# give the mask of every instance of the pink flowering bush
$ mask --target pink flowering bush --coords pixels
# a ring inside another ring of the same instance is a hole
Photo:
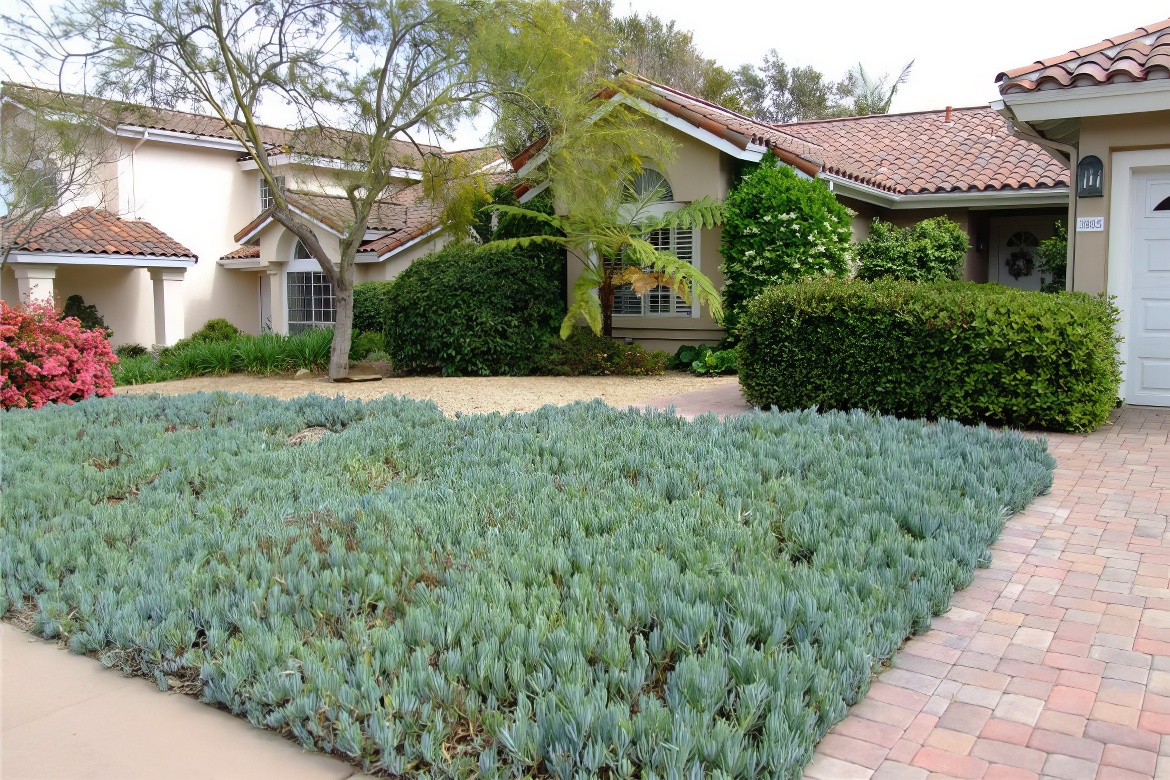
[[[0,408],[38,408],[49,402],[70,404],[96,394],[100,396],[112,396],[114,383],[111,367],[117,360],[102,330],[85,330],[76,318],[61,318],[49,301],[33,301],[15,308],[0,301]]]

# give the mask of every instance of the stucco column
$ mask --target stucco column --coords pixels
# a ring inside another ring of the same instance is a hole
[[[159,346],[172,346],[185,335],[185,316],[183,292],[183,282],[186,269],[155,268],[150,270],[150,276],[153,282],[155,338],[155,344]]]
[[[286,297],[287,292],[282,273],[283,264],[269,265],[266,271],[268,278],[268,285],[270,296],[269,306],[270,326],[271,332],[279,334],[288,334]]]
[[[30,300],[48,300],[55,303],[54,298],[54,282],[57,266],[49,265],[23,264],[12,264],[17,283],[18,297],[21,302],[26,302]]]

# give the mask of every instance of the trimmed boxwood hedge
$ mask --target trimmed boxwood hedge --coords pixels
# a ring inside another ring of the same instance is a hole
[[[957,282],[920,283],[888,280],[869,283],[855,280],[817,279],[771,288],[751,303],[741,326],[740,375],[745,397],[754,404],[787,410],[816,407],[824,409],[862,409],[906,417],[954,420],[1060,431],[1090,431],[1104,422],[1118,400],[1120,375],[1114,331],[1118,311],[1109,299],[1078,293],[1053,295],[1015,290],[1004,286]]]
[[[560,282],[564,259],[530,250],[502,249],[465,242],[450,245],[413,263],[396,279],[387,294],[386,348],[395,367],[407,371],[439,371],[444,375],[528,375],[540,364],[550,337],[565,312]]]

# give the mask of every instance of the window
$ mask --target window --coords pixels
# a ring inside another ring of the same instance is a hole
[[[635,315],[689,317],[694,316],[694,308],[671,288],[664,286],[657,287],[640,296],[627,284],[615,290],[613,315]],[[693,264],[694,260],[695,229],[683,229],[673,228],[653,231],[646,237],[649,243],[659,250],[671,253],[680,260]]]
[[[293,335],[315,327],[329,327],[335,322],[334,300],[332,286],[325,274],[319,271],[305,270],[290,270],[286,274],[289,335]],[[302,243],[297,242],[294,260],[312,260]],[[301,267],[305,264],[294,264]]]
[[[275,203],[275,199],[266,180],[262,177],[260,180],[260,203],[261,211],[264,211],[272,207]],[[275,177],[279,191],[284,192],[284,176]]]
[[[648,168],[643,170],[631,178],[626,196],[626,201],[630,202],[646,197],[657,190],[658,196],[655,200],[668,202],[674,200],[672,189],[662,173]]]
[[[1170,211],[1170,197],[1168,197],[1159,202],[1155,207],[1154,205],[1153,211],[1157,212],[1161,212]]]

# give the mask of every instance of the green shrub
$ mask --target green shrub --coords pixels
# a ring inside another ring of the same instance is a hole
[[[386,349],[397,369],[409,371],[439,371],[445,375],[527,375],[535,369],[553,331],[565,312],[560,283],[561,261],[523,250],[504,250],[460,242],[413,262],[395,281],[387,295]]]
[[[74,293],[67,298],[61,312],[61,318],[73,317],[79,320],[83,329],[90,330],[97,329],[103,331],[107,340],[112,338],[113,331],[109,329],[97,309],[96,305],[86,304],[82,296]]]
[[[393,281],[372,281],[355,284],[353,291],[353,328],[362,333],[380,332],[386,327],[387,305],[388,295],[392,285]]]
[[[992,285],[955,282],[932,283],[819,280],[775,287],[752,303],[741,327],[740,376],[746,398],[754,404],[781,408],[862,409],[905,417],[949,418],[961,421],[1064,431],[1090,431],[1105,421],[1117,402],[1120,378],[1114,331],[1118,311],[1109,300],[1079,293],[1055,296]]]
[[[133,343],[126,343],[115,348],[114,351],[120,360],[138,357],[148,354],[149,350],[141,344]]]
[[[627,344],[602,335],[596,335],[588,328],[576,328],[565,341],[557,337],[551,338],[540,367],[540,373],[564,376],[591,375],[628,375],[637,376],[662,374],[670,364],[671,356],[665,351],[649,351],[637,343]]]
[[[119,357],[119,363],[112,368],[115,386],[141,385],[165,381],[182,377],[175,370],[163,365],[154,355],[147,354],[138,356],[123,358]]]
[[[672,361],[672,367],[702,375],[733,374],[738,373],[738,352],[734,349],[716,349],[706,345],[684,345],[677,350]]]
[[[161,350],[157,358],[149,354],[125,360],[114,366],[113,372],[116,385],[140,384],[179,378],[237,373],[270,374],[305,369],[320,372],[328,367],[333,330],[313,328],[295,335],[263,334],[259,336],[240,334],[230,340],[183,340],[169,349]]]
[[[371,352],[385,353],[385,335],[380,331],[370,331],[359,333],[355,330],[351,343],[349,358],[351,362],[365,360]]]
[[[809,276],[838,275],[848,272],[852,246],[851,211],[839,203],[822,181],[802,178],[790,167],[779,164],[771,154],[762,163],[753,169],[732,189],[725,202],[720,252],[723,258],[725,324],[732,333],[743,304],[773,284],[790,281]]]
[[[1067,229],[1064,221],[1058,220],[1055,224],[1053,236],[1041,242],[1037,252],[1039,259],[1035,271],[1041,275],[1042,282],[1041,291],[1051,293],[1057,293],[1066,291],[1067,265]]]
[[[600,402],[546,408],[530,414],[445,417],[433,403],[391,397],[371,403],[309,396],[289,401],[218,393],[178,396],[122,396],[5,415],[0,430],[4,511],[0,513],[0,617],[19,608],[33,631],[166,688],[181,680],[187,692],[314,749],[333,752],[379,776],[600,778],[639,777],[799,778],[817,742],[860,698],[909,634],[922,632],[972,578],[1009,516],[1051,485],[1054,462],[1042,443],[1008,432],[840,413],[751,414],[689,423],[670,414],[618,411]],[[334,432],[298,447],[288,438],[313,425]]]
[[[857,246],[858,278],[870,281],[881,278],[890,278],[926,282],[953,280],[959,278],[969,244],[967,235],[957,223],[944,216],[940,216],[921,221],[909,227],[899,227],[875,218],[871,224],[869,236]]]
[[[215,318],[206,322],[202,328],[190,336],[189,340],[193,342],[221,342],[230,341],[241,335],[241,330],[225,319],[221,318]]]

